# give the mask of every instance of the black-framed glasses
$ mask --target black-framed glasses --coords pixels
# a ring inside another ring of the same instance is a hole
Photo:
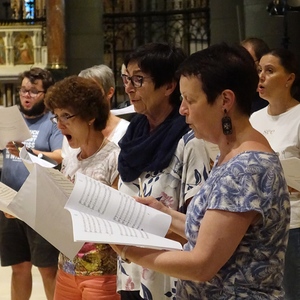
[[[129,85],[130,81],[135,88],[138,88],[142,86],[144,81],[144,79],[148,78],[152,78],[150,77],[146,77],[141,75],[137,75],[129,76],[125,74],[123,74],[121,75],[123,82],[123,83],[125,87]]]
[[[28,90],[22,87],[22,88],[19,89],[19,92],[20,96],[24,96],[28,93],[31,98],[36,98],[40,93],[44,93],[46,91],[42,90],[44,91],[34,90]]]
[[[55,124],[59,123],[58,122],[58,121],[63,124],[67,123],[69,119],[70,119],[76,116],[76,114],[72,115],[66,115],[58,116],[56,115],[50,118],[51,121]]]

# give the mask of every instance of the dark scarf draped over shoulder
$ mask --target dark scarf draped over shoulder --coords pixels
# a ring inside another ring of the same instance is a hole
[[[189,131],[189,127],[185,121],[185,117],[181,116],[176,107],[167,118],[154,130],[150,133],[150,126],[146,116],[138,114],[132,119],[124,136],[119,142],[119,145],[121,149],[118,162],[118,168],[121,178],[124,182],[130,182],[138,178],[141,173],[145,171],[159,171],[165,169],[169,164],[173,156],[179,141],[184,134]]]

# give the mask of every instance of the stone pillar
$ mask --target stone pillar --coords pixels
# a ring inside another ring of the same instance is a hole
[[[283,17],[270,16],[267,10],[267,5],[272,1],[268,0],[244,0],[245,26],[245,37],[257,37],[263,39],[269,46],[271,48],[279,47],[281,43],[283,32]]]
[[[210,22],[211,38],[211,45],[216,43],[225,42],[231,44],[238,43],[240,39],[239,37],[240,27],[240,17],[239,12],[241,8],[241,0],[210,0],[211,24]],[[240,29],[243,30],[243,28]]]
[[[46,0],[47,26],[47,39],[48,59],[48,63],[47,67],[53,74],[56,80],[61,79],[65,77],[66,69],[66,43],[65,39],[66,34],[65,25],[65,0]]]

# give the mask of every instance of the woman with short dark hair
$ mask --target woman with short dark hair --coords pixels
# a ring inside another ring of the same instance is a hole
[[[179,69],[182,100],[180,111],[198,139],[203,139],[218,145],[220,152],[207,179],[201,186],[199,191],[190,202],[186,215],[171,209],[152,197],[136,198],[142,203],[147,204],[168,214],[173,218],[169,229],[188,240],[183,251],[170,251],[111,245],[126,260],[178,278],[176,300],[201,299],[285,299],[282,284],[285,252],[288,237],[289,219],[289,193],[279,159],[263,136],[250,125],[249,118],[252,98],[257,86],[258,77],[250,54],[242,46],[230,47],[225,44],[216,44],[204,50],[194,53],[182,63]]]

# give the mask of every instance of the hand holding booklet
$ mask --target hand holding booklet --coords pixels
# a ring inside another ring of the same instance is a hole
[[[44,155],[35,155],[29,147],[29,149],[24,146],[24,147],[21,148],[19,155],[26,167],[29,171],[30,172],[32,168],[34,163],[35,163],[47,168],[53,168],[57,166],[57,162]]]
[[[12,197],[7,206],[10,211],[24,221],[69,258],[73,258],[85,242],[90,242],[112,244],[122,244],[161,249],[182,249],[181,244],[177,242],[164,237],[169,228],[171,216],[137,202],[131,197],[80,173],[76,173],[75,186],[59,171],[51,168],[47,168],[34,164],[30,174],[18,193]]]
[[[77,172],[75,185],[71,195],[65,206],[71,213],[73,222],[74,239],[77,241],[87,241],[116,244],[123,244],[162,249],[182,249],[180,243],[164,238],[169,228],[171,221],[171,217],[166,214],[145,205],[138,203],[131,197],[102,183]]]

